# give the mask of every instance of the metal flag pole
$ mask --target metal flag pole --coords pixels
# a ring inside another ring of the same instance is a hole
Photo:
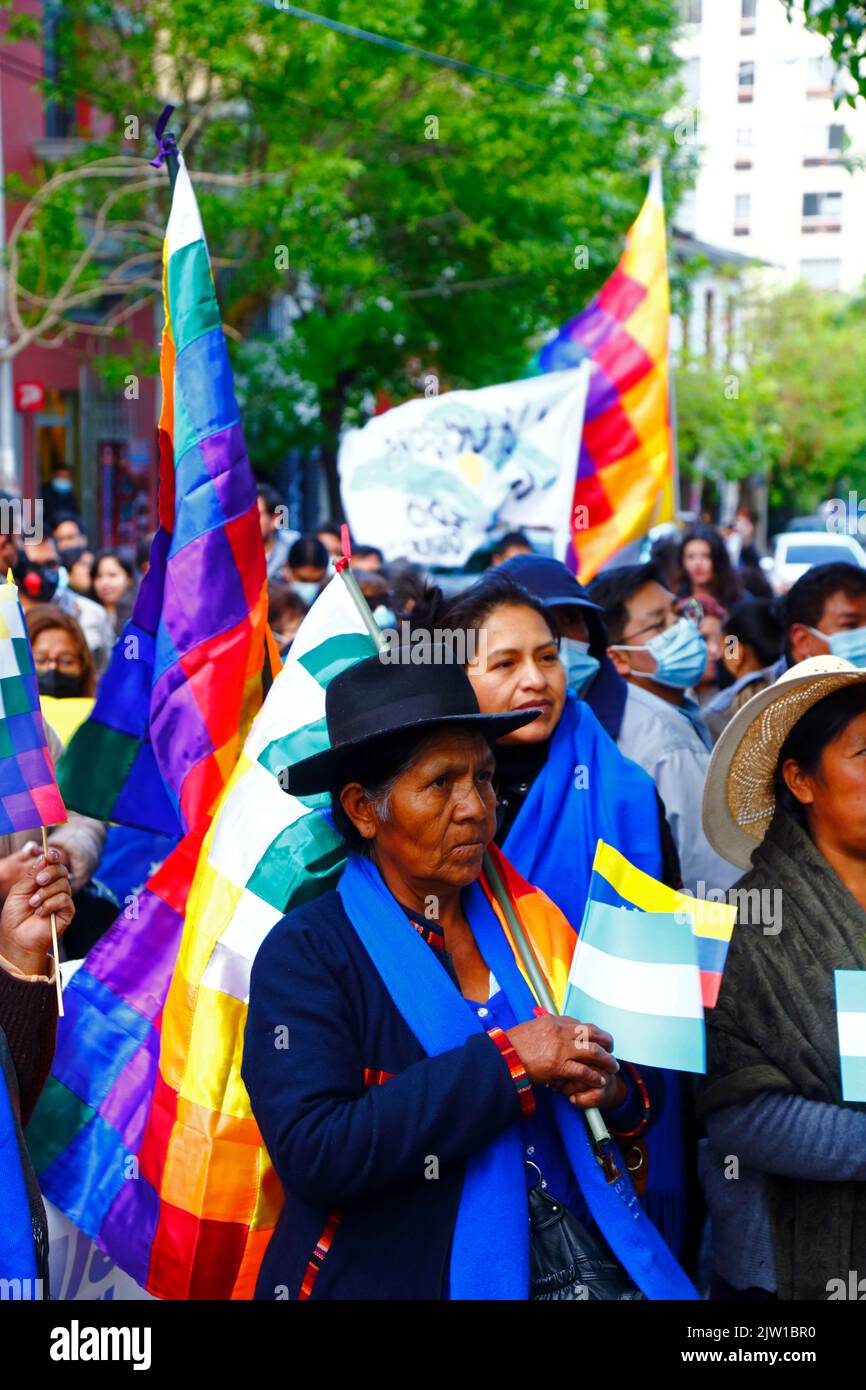
[[[484,872],[504,916],[534,994],[542,1008],[555,1015],[560,1012],[530,944],[526,930],[515,909],[489,852],[484,852]],[[345,585],[368,631],[380,652],[385,648],[385,639],[350,568],[351,549],[348,528],[344,523],[341,529],[343,555],[336,563],[336,570]],[[611,1181],[618,1176],[612,1153],[610,1136],[599,1108],[591,1107],[583,1112],[597,1159]]]

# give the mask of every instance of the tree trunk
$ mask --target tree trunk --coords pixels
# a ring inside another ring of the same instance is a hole
[[[325,477],[330,509],[330,518],[341,523],[345,520],[337,467],[337,456],[341,426],[348,393],[355,376],[354,370],[348,369],[337,374],[333,388],[321,397],[321,416],[324,429],[321,457]]]
[[[328,498],[329,519],[341,524],[345,519],[338,479],[336,447],[329,442],[321,451],[321,466],[324,472]]]

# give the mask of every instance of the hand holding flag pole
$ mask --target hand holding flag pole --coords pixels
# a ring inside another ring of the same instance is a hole
[[[525,929],[516,912],[490,854],[484,853],[484,872],[504,915],[532,989],[540,1005],[553,1015],[560,1013],[529,943]],[[383,650],[385,645],[384,637],[350,568],[351,550],[348,526],[344,523],[341,527],[342,555],[335,563],[335,569],[346,586],[378,650]],[[618,1176],[612,1153],[610,1136],[599,1109],[592,1107],[583,1112],[597,1159],[611,1182]]]
[[[41,827],[45,864],[48,852],[46,827],[66,820],[66,810],[57,785],[53,764],[48,750],[39,701],[38,687],[28,633],[13,576],[9,569],[5,584],[0,584],[0,773],[0,833],[7,834]],[[55,914],[51,911],[50,918],[59,1016],[64,1014],[61,990],[58,941]]]

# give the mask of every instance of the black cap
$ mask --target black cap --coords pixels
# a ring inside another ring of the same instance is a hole
[[[508,575],[547,607],[573,606],[601,613],[601,607],[592,601],[586,590],[562,562],[553,558],[533,554],[514,556],[498,567],[499,573]]]

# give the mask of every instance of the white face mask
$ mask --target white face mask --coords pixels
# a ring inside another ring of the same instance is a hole
[[[600,661],[589,654],[589,642],[577,639],[565,637],[561,640],[560,656],[567,673],[569,687],[578,695],[599,669]]]
[[[826,643],[832,655],[848,661],[862,670],[866,667],[866,625],[853,629],[844,629],[832,634],[826,634],[810,626],[808,630],[821,640]]]
[[[677,622],[652,638],[650,642],[641,647],[616,644],[618,650],[647,651],[656,662],[656,670],[650,672],[632,671],[633,675],[654,680],[661,684],[678,689],[687,689],[700,679],[706,666],[708,655],[706,642],[693,622],[687,618],[680,618]]]
[[[320,587],[319,582],[311,581],[292,580],[292,588],[309,608],[312,605],[319,593]]]

